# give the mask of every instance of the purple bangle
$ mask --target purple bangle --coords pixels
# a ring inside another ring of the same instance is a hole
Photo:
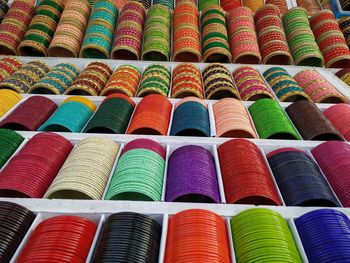
[[[193,202],[220,203],[220,198],[217,177],[214,160],[212,154],[206,149],[200,146],[190,145],[176,149],[169,158],[166,188],[166,201],[171,202]]]

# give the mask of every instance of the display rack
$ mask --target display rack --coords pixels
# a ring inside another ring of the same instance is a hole
[[[251,205],[238,205],[226,204],[217,150],[218,146],[231,138],[220,138],[216,137],[214,116],[212,106],[216,102],[207,100],[210,120],[211,138],[163,136],[137,135],[127,135],[72,133],[59,133],[75,145],[83,139],[94,136],[101,137],[109,137],[121,145],[118,156],[114,164],[110,178],[112,174],[125,143],[138,138],[150,138],[162,144],[166,149],[166,162],[164,180],[166,180],[167,162],[172,151],[179,147],[191,144],[203,146],[211,152],[214,158],[218,177],[219,187],[222,204],[188,203],[176,203],[164,202],[164,187],[161,202],[86,200],[58,200],[15,198],[0,198],[1,201],[10,201],[24,206],[37,214],[36,218],[21,244],[10,262],[15,262],[21,250],[27,241],[29,236],[38,224],[45,219],[58,215],[64,214],[79,215],[90,219],[98,224],[98,228],[87,262],[90,262],[103,223],[108,215],[119,212],[128,211],[146,214],[157,220],[163,227],[159,263],[163,263],[167,231],[168,218],[180,211],[193,208],[208,209],[227,219],[228,233],[230,244],[232,262],[234,262],[234,249],[228,219],[242,211],[257,206]],[[310,150],[322,143],[321,141],[290,140],[273,140],[251,139],[260,149],[264,157],[271,176],[275,180],[265,156],[271,151],[283,147],[294,147],[305,151],[313,159]],[[287,220],[299,250],[303,262],[308,262],[307,258],[294,224],[293,219],[320,207],[290,207],[284,206],[261,206],[278,212]],[[292,77],[303,69],[314,69],[321,74],[349,100],[350,96],[350,88],[334,75],[335,70],[305,67],[283,66]],[[87,59],[19,57],[22,62],[26,63],[33,60],[42,60],[51,67],[59,63],[64,62],[75,64],[79,69],[83,69],[87,64],[95,60]],[[129,64],[137,67],[142,71],[153,62],[146,62],[114,60],[103,60],[113,69],[122,64]],[[30,132],[18,131],[25,139],[14,155],[38,132]],[[68,96],[64,95],[41,95],[51,99],[58,105]],[[34,94],[23,94],[23,100],[1,118],[0,121],[5,118],[21,103]],[[260,74],[273,66],[261,65],[250,65],[258,70]],[[88,98],[98,107],[102,101],[103,97],[90,97]],[[179,63],[169,62],[156,62],[167,66],[171,71]],[[242,65],[232,64],[225,64],[230,72]],[[334,104],[317,104],[318,108],[322,111]],[[344,208],[334,208],[344,213],[350,217],[350,209]],[[180,100],[168,98],[173,105],[172,115],[174,110],[174,104]],[[196,65],[202,71],[207,64],[201,63]],[[283,109],[292,103],[279,102]],[[244,104],[247,108],[254,102],[245,100]],[[132,98],[137,104],[142,98]],[[169,135],[171,127],[171,119],[168,133]],[[279,191],[279,197],[283,200]],[[276,187],[278,189],[276,182],[274,181]]]

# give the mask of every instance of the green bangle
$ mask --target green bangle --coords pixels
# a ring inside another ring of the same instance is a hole
[[[53,30],[49,28],[46,24],[40,24],[36,23],[31,25],[30,25],[27,31],[32,30],[38,30],[43,32],[50,36],[53,36],[54,32]]]
[[[42,1],[41,1],[39,6],[46,5],[47,5],[54,8],[60,13],[64,12],[63,11],[63,6],[59,5],[60,4],[56,3],[61,1],[51,0],[44,0]]]
[[[36,34],[29,34],[24,37],[24,40],[27,40],[34,41],[42,45],[47,48],[49,47],[50,42],[48,40],[41,36]]]
[[[208,25],[213,23],[217,23],[221,24],[226,27],[226,23],[223,21],[217,18],[213,18],[209,19],[202,24],[202,28],[204,31],[204,28]]]
[[[225,18],[225,17],[224,13],[219,10],[215,9],[211,9],[207,10],[204,14],[203,12],[201,16],[202,21],[204,17],[211,14],[218,14]]]
[[[220,6],[219,1],[220,0],[198,0],[198,10],[201,11],[210,6]]]
[[[49,17],[57,23],[59,21],[59,17],[55,14],[48,10],[41,9],[41,10],[36,11],[35,16],[37,15],[41,15]]]
[[[208,34],[203,37],[201,42],[203,46],[203,42],[204,44],[208,39],[218,37],[218,38],[222,38],[226,40],[228,43],[228,41],[227,37],[223,34],[218,32],[213,32]]]
[[[249,108],[249,110],[258,133],[261,139],[294,139],[299,140],[301,139],[297,132],[288,118],[286,114],[282,108],[277,101],[271,99],[265,98],[267,99],[261,99],[252,104]]]
[[[203,55],[207,50],[211,48],[218,47],[227,48],[225,49],[229,50],[229,47],[223,43],[219,42],[214,42],[210,43],[203,47],[202,51]]]

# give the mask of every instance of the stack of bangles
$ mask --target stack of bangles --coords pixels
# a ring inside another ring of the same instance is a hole
[[[66,90],[70,87],[80,72],[74,65],[66,63],[60,63],[53,67],[51,71],[41,79],[28,90],[28,93],[37,94],[53,94],[60,95],[64,94]]]
[[[79,55],[80,48],[88,22],[88,18],[90,14],[90,6],[86,0],[71,0],[66,3],[65,7],[58,25],[52,41],[48,50],[48,55],[52,57],[78,57]]]
[[[93,58],[106,59],[110,57],[110,53],[112,44],[114,31],[117,19],[118,14],[118,10],[113,0],[97,0],[92,9],[87,28],[82,44],[79,56],[83,58]]]
[[[186,97],[193,96],[203,99],[204,98],[203,91],[203,87],[201,75],[200,71],[192,64],[184,63],[175,67],[173,70],[172,88],[171,95],[172,98],[182,98]]]
[[[272,64],[289,65],[293,63],[284,31],[279,9],[275,5],[266,4],[257,10],[255,17],[256,24],[258,35],[259,44],[263,60],[262,59],[263,64]]]
[[[0,60],[0,82],[9,77],[13,74],[18,70],[19,70],[22,65],[22,62],[14,58],[9,57],[5,57]]]
[[[36,10],[34,16],[30,23],[28,30],[25,35],[22,41],[18,47],[18,54],[22,56],[48,56],[48,49],[61,16],[64,6],[61,0],[42,0]]]
[[[228,69],[224,65],[217,63],[212,63],[206,67],[203,71],[203,79],[205,90],[205,94],[207,99],[219,99],[227,97],[235,98],[240,100],[240,96],[235,86],[230,73]]]
[[[227,12],[228,12],[238,7],[242,6],[242,4],[240,0],[223,0],[219,1],[221,2],[220,4],[223,9]]]
[[[266,0],[265,3],[266,4],[271,4],[277,6],[279,10],[281,15],[284,15],[288,10],[288,6],[286,0]]]
[[[147,67],[144,72],[142,78],[139,89],[138,89],[137,93],[137,97],[144,97],[150,94],[158,94],[167,97],[169,92],[170,84],[171,74],[168,68],[163,65],[159,64],[154,64]]]
[[[112,59],[133,60],[139,60],[141,56],[144,23],[145,21],[146,11],[144,7],[141,3],[135,2],[128,2],[124,7],[121,12],[120,17],[116,31],[115,35],[115,39],[114,46],[112,50]]]
[[[195,3],[191,0],[182,0],[178,2],[174,11],[173,20],[174,31],[173,36],[174,43],[173,48],[173,61],[192,62],[201,62],[201,57],[200,34],[198,24],[199,14],[196,7]]]
[[[298,83],[300,87],[302,87],[309,96],[314,103],[343,103],[347,102],[346,98],[326,79],[320,74],[314,70],[303,70],[296,74],[294,78]]]
[[[198,11],[201,11],[207,8],[207,7],[214,6],[219,7],[220,5],[220,0],[198,0]]]
[[[146,17],[146,23],[144,35],[144,42],[142,56],[142,60],[151,61],[169,61],[170,57],[171,45],[170,43],[171,39],[171,13],[169,9],[162,5],[158,4],[152,6],[148,11]]]
[[[21,67],[20,69],[0,83],[0,89],[10,89],[15,91],[19,93],[27,93],[31,86],[32,86],[36,83],[48,73],[50,69],[45,63],[38,61],[31,61]]]
[[[130,65],[121,65],[114,71],[106,86],[103,90],[100,96],[107,96],[114,93],[121,93],[126,95],[130,97],[135,97],[136,93],[141,77],[141,73],[138,68]]]
[[[350,68],[346,68],[339,70],[335,75],[348,85],[350,85]]]
[[[232,74],[233,78],[234,79],[241,97],[245,101],[249,101],[247,100],[253,101],[258,100],[264,98],[274,98],[274,97],[270,89],[266,86],[265,82],[257,70],[249,66],[242,66],[234,70]]]
[[[261,64],[261,57],[257,38],[255,30],[253,14],[249,8],[245,7],[239,7],[229,12],[227,20],[228,20],[228,27],[230,43],[232,53],[232,57],[233,63],[246,64]]]
[[[310,18],[310,24],[318,45],[323,55],[325,62],[325,66],[335,68],[350,67],[350,52],[342,32],[340,31],[339,26],[331,10],[324,10],[319,12]]]
[[[201,20],[201,26],[202,38],[201,42],[202,46],[203,61],[209,63],[214,62],[229,63],[232,59],[228,42],[228,35],[226,27],[226,21],[224,11],[221,7],[210,6],[202,11]]]
[[[311,30],[307,13],[305,9],[300,7],[296,7],[289,10],[283,17],[283,22],[285,33],[287,37],[289,47],[292,53],[295,65],[300,66],[309,66],[322,67],[324,63],[323,57],[315,40],[312,30]]]
[[[309,96],[305,92],[298,84],[288,72],[284,69],[280,67],[272,67],[264,72],[263,75],[266,80],[280,101],[285,102],[291,102],[299,100],[310,100]]]
[[[264,0],[242,0],[243,6],[248,8],[254,13],[262,6],[264,5]]]
[[[340,28],[346,41],[348,47],[350,47],[350,17],[341,17],[338,21],[339,28]],[[1,29],[1,25],[0,27]]]
[[[72,86],[67,89],[66,92],[67,95],[84,95],[99,96],[102,90],[103,90],[113,71],[108,65],[102,62],[97,61],[91,63],[81,72],[73,83]]]
[[[26,32],[29,24],[33,16],[34,12],[34,4],[24,0],[17,0],[12,3],[10,8],[0,26],[0,53],[4,55],[18,55],[17,50],[20,43],[21,43]]]

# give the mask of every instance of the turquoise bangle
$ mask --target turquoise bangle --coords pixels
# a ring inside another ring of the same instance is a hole
[[[39,131],[45,131],[66,132],[74,132],[78,133],[81,132],[85,125],[91,117],[93,113],[91,109],[84,104],[79,102],[72,101],[70,102],[66,102],[58,107],[58,108],[54,113],[39,129]]]

